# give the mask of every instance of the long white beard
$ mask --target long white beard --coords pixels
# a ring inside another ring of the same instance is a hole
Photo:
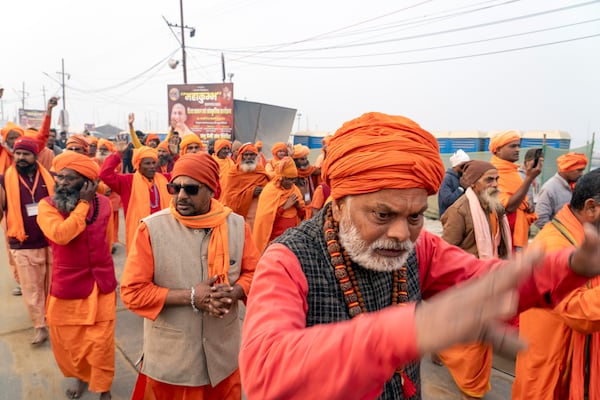
[[[362,238],[358,230],[352,221],[349,215],[349,206],[339,222],[339,239],[341,244],[347,252],[351,259],[356,263],[367,269],[382,272],[388,272],[400,269],[405,263],[410,253],[414,247],[414,242],[407,240],[401,242],[393,239],[378,239],[369,246]],[[378,255],[374,250],[381,249],[406,250],[406,252],[400,257],[387,257]]]
[[[504,207],[498,197],[499,190],[493,188],[489,188],[484,191],[480,193],[479,197],[483,207],[491,212],[495,211],[497,215],[502,215],[505,211]]]
[[[257,166],[257,161],[255,160],[254,162],[248,163],[244,162],[240,163],[240,169],[243,170],[241,171],[246,173],[248,172],[252,172],[256,170]]]

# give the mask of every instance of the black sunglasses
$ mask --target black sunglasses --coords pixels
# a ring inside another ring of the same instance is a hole
[[[178,184],[168,183],[167,186],[168,193],[172,195],[180,193],[181,189],[183,188],[183,189],[187,195],[197,195],[202,185],[186,184],[182,185]]]

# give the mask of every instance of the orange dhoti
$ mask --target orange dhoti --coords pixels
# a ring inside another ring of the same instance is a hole
[[[471,397],[482,398],[491,388],[490,383],[490,377],[492,365],[492,347],[486,344],[475,343],[471,344],[461,345],[454,346],[439,353],[440,358],[448,369],[457,385],[462,392]]]
[[[159,400],[163,399],[176,400],[240,400],[242,395],[239,369],[236,369],[232,374],[214,387],[207,385],[196,387],[174,385],[157,381],[143,374],[139,374],[132,396],[132,400]]]
[[[56,361],[64,376],[76,378],[89,384],[89,390],[100,393],[110,391],[114,376],[115,354],[114,336],[116,315],[116,291],[106,294],[99,293],[97,283],[88,299],[75,299],[71,300],[61,299],[50,296],[48,300],[47,317],[51,344]]]

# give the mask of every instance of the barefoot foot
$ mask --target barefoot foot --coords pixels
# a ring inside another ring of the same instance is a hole
[[[78,379],[77,378],[75,385],[71,387],[66,390],[66,394],[67,398],[72,399],[76,399],[80,398],[83,393],[84,392],[86,387],[86,383],[85,382]]]
[[[34,346],[37,346],[43,343],[47,340],[49,336],[48,331],[46,327],[41,327],[43,328],[35,328],[35,336],[31,343],[33,347]]]
[[[111,400],[112,398],[111,392],[109,391],[108,391],[100,394],[100,400]]]

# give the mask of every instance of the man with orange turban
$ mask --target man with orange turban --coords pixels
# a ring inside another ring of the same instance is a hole
[[[296,184],[300,190],[303,199],[307,207],[307,218],[311,218],[311,210],[310,205],[315,190],[318,186],[320,182],[320,177],[321,169],[310,165],[308,158],[310,151],[308,147],[300,144],[294,145],[293,159],[298,171],[298,177]]]
[[[133,165],[136,170],[133,174],[121,174],[114,171],[122,161],[123,153],[127,150],[128,144],[126,140],[120,140],[115,143],[116,152],[105,159],[100,172],[100,179],[114,191],[121,196],[125,218],[126,238],[126,250],[129,251],[135,231],[142,218],[168,207],[169,197],[166,186],[171,175],[157,173],[158,154],[156,149],[144,146],[134,150],[132,160]]]
[[[215,141],[214,148],[214,153],[212,156],[219,166],[219,175],[220,179],[224,178],[230,168],[235,168],[235,164],[230,156],[231,152],[231,142],[225,139],[220,139]]]
[[[581,247],[574,251],[570,249],[541,258],[528,253],[513,263],[496,259],[480,260],[422,229],[428,196],[436,193],[445,172],[436,139],[414,122],[404,117],[375,113],[368,113],[343,125],[331,139],[322,169],[324,179],[331,188],[332,202],[313,218],[289,229],[268,247],[259,261],[245,317],[239,361],[243,387],[248,398],[312,398],[316,392],[321,398],[408,399],[420,396],[419,361],[424,354],[437,352],[454,344],[483,341],[510,352],[519,348],[519,343],[500,321],[530,306],[553,306],[569,292],[586,282],[589,276],[600,274],[600,233],[590,228]]]
[[[258,163],[258,150],[253,144],[247,143],[240,148],[236,162],[234,167],[230,168],[227,173],[221,181],[221,194],[219,200],[225,205],[231,208],[232,211],[244,217],[250,228],[253,228],[259,197],[264,187],[268,184],[270,180],[262,165]]]
[[[539,159],[536,166],[535,163],[527,165],[524,179],[519,175],[517,162],[519,158],[520,144],[520,134],[514,130],[497,133],[490,141],[489,150],[493,154],[490,161],[498,170],[499,176],[498,187],[500,191],[500,199],[506,211],[512,234],[513,249],[518,252],[526,247],[529,239],[529,227],[537,218],[533,205],[528,198],[527,193],[535,178],[541,173],[543,166],[543,158]]]
[[[271,150],[272,152],[273,158],[266,163],[265,169],[271,180],[275,177],[276,173],[277,164],[281,161],[282,158],[288,156],[288,148],[286,144],[282,142],[278,142],[273,145]]]
[[[240,338],[240,300],[245,301],[249,292],[259,254],[252,240],[249,228],[242,218],[213,198],[219,182],[219,166],[206,152],[184,154],[175,165],[168,188],[172,198],[170,207],[143,219],[138,228],[121,278],[121,299],[129,309],[144,318],[143,362],[132,397],[133,400],[150,399],[241,399],[241,390],[238,357]]]
[[[553,310],[532,309],[520,314],[519,335],[528,343],[528,347],[517,356],[512,398],[516,400],[543,399],[600,400],[600,388],[598,384],[600,377],[600,281],[599,277],[594,277],[585,284],[573,291]],[[581,177],[575,187],[571,200],[556,215],[551,222],[547,223],[532,241],[532,246],[539,245],[546,251],[553,251],[581,246],[584,241],[584,224],[600,225],[600,170],[595,170]]]
[[[35,330],[35,334],[32,344],[37,346],[47,340],[48,334],[44,315],[45,311],[45,304],[51,270],[52,254],[48,244],[36,220],[38,212],[38,204],[41,199],[54,193],[54,180],[50,173],[37,160],[37,155],[39,151],[39,142],[33,138],[22,136],[15,141],[14,148],[14,163],[0,179],[0,215],[6,213],[7,233],[10,254],[14,261],[24,301]]]
[[[76,384],[65,392],[69,398],[80,398],[87,382],[90,391],[100,393],[100,399],[111,399],[110,389],[114,375],[115,349],[114,337],[116,314],[116,289],[117,283],[111,251],[112,229],[112,210],[109,199],[105,196],[96,194],[99,167],[93,158],[74,152],[64,152],[54,159],[53,168],[56,173],[55,194],[40,201],[37,222],[52,247],[53,257],[50,291],[48,298],[46,313],[52,348],[57,364],[65,377],[76,377]]]
[[[86,136],[82,134],[74,134],[69,136],[65,150],[66,151],[72,151],[89,156],[89,150],[90,142]]]
[[[12,155],[14,143],[18,137],[23,136],[24,132],[23,128],[9,121],[1,130],[2,140],[2,146],[0,146],[0,173],[4,174],[7,169],[12,165]]]
[[[294,162],[290,157],[285,157],[278,163],[275,178],[268,183],[263,190],[258,201],[255,222],[253,230],[253,237],[259,251],[262,253],[270,242],[281,235],[288,228],[297,226],[305,216],[305,205],[300,190],[294,183],[298,176],[298,172]]]
[[[264,168],[267,162],[263,152],[262,151],[263,147],[263,143],[261,140],[257,140],[255,144],[256,147],[258,152],[258,161]]]
[[[93,158],[96,155],[98,147],[98,143],[99,139],[97,137],[90,135],[86,136],[86,137],[89,143],[88,152],[88,156]]]
[[[180,143],[180,154],[183,155],[187,153],[196,153],[205,150],[203,144],[201,140],[198,136],[194,134],[195,135],[187,135],[183,137]]]
[[[543,228],[545,224],[552,220],[558,211],[571,200],[574,188],[576,183],[583,174],[588,162],[587,157],[583,154],[579,153],[569,152],[558,157],[556,161],[558,169],[557,173],[545,182],[541,189],[536,202],[535,209],[538,219],[534,223],[539,229]]]

